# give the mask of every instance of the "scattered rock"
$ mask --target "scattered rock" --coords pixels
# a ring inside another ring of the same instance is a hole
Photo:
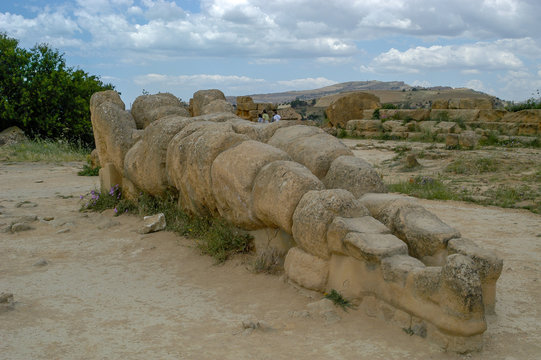
[[[12,303],[14,298],[13,294],[9,293],[6,293],[2,292],[1,294],[0,292],[0,304]]]
[[[22,231],[26,231],[34,229],[33,227],[26,223],[16,223],[12,225],[11,224],[11,229],[10,229],[12,233],[20,232]]]
[[[0,313],[5,311],[12,310],[14,307],[14,298],[13,294],[9,293],[2,293],[4,292],[0,293]]]
[[[41,180],[36,180],[35,183],[42,183],[45,181]]]
[[[69,228],[65,228],[60,230],[59,230],[55,233],[60,234],[67,233],[71,230]]]
[[[269,324],[264,321],[258,320],[260,321],[254,320],[244,320],[242,321],[243,335],[249,335],[255,330],[260,330],[264,332],[271,331],[269,330],[274,330]]]
[[[48,221],[52,221],[56,218],[53,216],[46,216],[41,218],[43,219],[41,220]]]
[[[49,264],[47,260],[42,258],[43,259],[38,260],[37,262],[32,265],[34,266],[41,267],[45,266]]]
[[[14,206],[17,208],[31,208],[36,207],[39,205],[36,203],[34,203],[30,201],[23,201],[18,203]]]
[[[144,217],[144,222],[143,226],[139,229],[139,233],[142,234],[146,234],[148,233],[160,231],[165,229],[166,225],[165,215],[163,213],[159,213],[159,214]]]
[[[0,132],[0,146],[5,145],[9,145],[19,143],[27,140],[27,138],[24,133],[21,129],[15,126],[12,126]]]
[[[406,156],[405,163],[405,167],[409,169],[415,168],[420,166],[420,163],[418,162],[416,157],[415,154],[409,154]]]

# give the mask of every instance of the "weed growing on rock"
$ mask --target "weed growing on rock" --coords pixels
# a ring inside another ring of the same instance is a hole
[[[332,289],[330,293],[325,293],[324,297],[330,300],[335,304],[333,305],[340,307],[346,312],[348,311],[348,308],[354,309],[357,307],[356,306],[346,299],[337,291],[333,289]]]
[[[256,273],[279,274],[283,269],[283,254],[275,248],[267,248],[257,256],[252,265],[252,271]]]
[[[94,168],[92,166],[89,158],[87,156],[87,163],[83,165],[83,169],[77,173],[80,176],[98,176],[99,174],[100,167],[98,166]]]
[[[84,201],[80,211],[101,211],[113,208],[116,216],[127,212],[143,216],[164,213],[166,220],[166,230],[194,239],[198,248],[205,254],[212,256],[218,263],[222,263],[234,254],[249,252],[252,248],[252,236],[230,224],[223,219],[217,218],[195,216],[187,213],[180,208],[175,197],[171,193],[159,198],[141,192],[137,200],[124,199],[119,186],[115,185],[108,193],[100,193],[94,190],[80,199]]]

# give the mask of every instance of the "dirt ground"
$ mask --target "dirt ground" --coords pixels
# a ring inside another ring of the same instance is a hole
[[[37,216],[38,220],[31,223],[32,229],[13,233],[0,232],[0,292],[13,293],[15,302],[12,307],[0,308],[0,359],[331,359],[539,359],[541,355],[541,266],[541,216],[524,210],[486,207],[460,202],[421,201],[425,207],[484,247],[496,250],[504,260],[504,270],[498,283],[496,315],[487,316],[488,328],[483,352],[464,355],[445,353],[425,340],[356,310],[346,313],[339,309],[340,320],[324,318],[307,305],[318,300],[284,282],[280,276],[254,274],[248,271],[246,257],[239,257],[217,267],[210,258],[199,254],[190,241],[167,232],[141,235],[136,231],[142,220],[126,214],[115,218],[110,210],[100,214],[79,212],[79,196],[97,187],[97,178],[79,177],[75,174],[83,164],[0,163],[0,229],[23,216]],[[365,148],[356,154],[376,163],[394,155],[392,151]],[[250,332],[241,325],[246,320],[265,325]]]

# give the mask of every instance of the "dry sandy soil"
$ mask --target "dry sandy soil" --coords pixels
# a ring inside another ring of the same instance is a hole
[[[8,224],[24,215],[37,216],[40,220],[31,223],[33,229],[14,233],[0,233],[0,292],[13,293],[15,301],[13,307],[0,309],[0,359],[329,359],[539,359],[541,355],[541,270],[541,216],[527,211],[480,206],[457,202],[421,201],[424,206],[482,246],[496,250],[504,260],[504,270],[498,283],[496,315],[487,316],[488,328],[483,352],[464,355],[445,353],[425,340],[356,310],[346,313],[339,309],[340,320],[324,318],[310,309],[309,304],[317,300],[285,283],[280,276],[254,274],[247,270],[247,257],[238,257],[218,267],[209,257],[202,256],[189,240],[165,232],[143,235],[136,233],[142,219],[127,215],[116,217],[109,211],[100,213],[79,213],[79,196],[96,187],[97,178],[75,176],[83,164],[0,163],[0,224]],[[382,159],[395,154],[368,148],[357,155]],[[243,329],[242,320],[263,321],[266,327],[252,332]]]

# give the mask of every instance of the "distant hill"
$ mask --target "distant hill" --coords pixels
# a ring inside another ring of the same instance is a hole
[[[317,89],[264,94],[254,94],[250,95],[256,103],[268,102],[277,104],[290,102],[297,99],[305,101],[315,99],[317,100],[315,107],[326,107],[335,99],[343,93],[357,91],[365,91],[373,94],[379,97],[382,103],[391,103],[408,107],[427,107],[431,101],[444,98],[489,98],[493,100],[497,103],[499,100],[490,95],[465,88],[456,88],[442,86],[438,86],[426,88],[422,87],[413,87],[401,81],[397,81],[385,82],[373,80],[374,81],[356,81],[340,83]],[[227,100],[236,105],[236,96],[228,96]]]
[[[356,81],[340,83],[317,89],[264,94],[259,94],[247,95],[252,97],[255,102],[264,102],[279,103],[290,102],[296,99],[305,100],[317,99],[326,96],[340,93],[356,91],[377,90],[392,90],[399,91],[411,89],[412,87],[401,81],[384,82],[375,80],[373,81]],[[236,103],[236,96],[228,96],[227,99],[229,102]]]

